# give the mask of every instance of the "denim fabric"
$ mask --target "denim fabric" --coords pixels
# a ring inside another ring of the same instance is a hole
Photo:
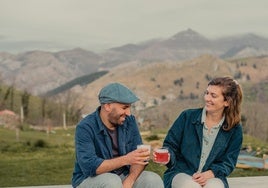
[[[72,182],[73,187],[75,187],[88,177],[92,177],[96,175],[96,170],[102,162],[106,159],[110,159],[113,157],[112,150],[112,143],[106,130],[100,118],[99,111],[99,107],[95,112],[87,116],[79,122],[76,128],[75,137],[75,141],[76,159],[73,173]],[[135,117],[132,115],[127,117],[123,125],[118,126],[118,140],[119,152],[120,156],[128,153],[136,149],[137,145],[142,143],[142,141],[138,128]],[[124,172],[124,174],[128,174],[129,167],[127,167]]]
[[[171,155],[170,161],[167,165],[168,168],[164,174],[164,180],[165,188],[170,188],[173,177],[177,174],[182,172],[192,176],[198,169],[201,155],[202,145],[203,129],[203,125],[201,122],[202,108],[198,109],[190,109],[182,112],[176,120],[170,129],[164,141],[163,146],[168,147]],[[235,167],[242,143],[243,136],[242,131],[242,126],[239,124],[233,128],[229,131],[223,130],[222,126],[218,133],[213,146],[205,164],[202,171],[212,170],[216,178],[220,178],[223,182],[226,188],[228,188],[228,183],[226,177],[232,172]],[[226,122],[222,123],[225,124]]]

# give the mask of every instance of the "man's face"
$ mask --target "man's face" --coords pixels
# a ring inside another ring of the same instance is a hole
[[[131,109],[130,111],[131,105],[131,104],[112,103],[110,103],[110,113],[108,115],[108,121],[115,126],[118,125],[122,125],[124,122],[126,118],[127,115],[128,117],[131,113]]]

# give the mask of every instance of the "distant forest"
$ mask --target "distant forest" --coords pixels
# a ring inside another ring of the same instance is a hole
[[[14,117],[10,117],[11,121],[7,122],[2,121],[0,116],[0,124],[6,124],[6,126],[25,128],[25,125],[41,126],[45,127],[49,125],[50,126],[58,126],[62,125],[66,123],[67,126],[76,124],[81,116],[81,110],[75,108],[71,100],[63,101],[59,100],[60,97],[56,96],[56,98],[52,96],[61,93],[77,85],[84,85],[88,84],[109,72],[107,71],[102,71],[91,74],[82,76],[71,81],[55,89],[40,97],[31,95],[27,90],[23,91],[18,90],[12,85],[8,86],[2,83],[0,85],[0,111],[5,110],[9,110],[15,113],[17,115]],[[54,101],[57,100],[57,102]]]
[[[82,76],[68,82],[52,90],[47,92],[44,96],[46,97],[50,97],[51,96],[56,95],[65,91],[75,86],[76,85],[82,85],[80,86],[86,85],[90,83],[104,75],[108,73],[108,71],[101,71],[90,74]]]

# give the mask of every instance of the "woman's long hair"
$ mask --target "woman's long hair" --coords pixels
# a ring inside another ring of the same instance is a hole
[[[228,130],[232,129],[235,126],[241,121],[241,115],[242,93],[242,89],[238,82],[233,79],[229,77],[219,77],[211,80],[208,84],[209,85],[214,85],[218,86],[222,88],[222,93],[224,97],[224,101],[225,99],[227,101],[229,105],[225,108],[223,113],[224,113],[226,121],[227,124],[223,125],[223,129]]]

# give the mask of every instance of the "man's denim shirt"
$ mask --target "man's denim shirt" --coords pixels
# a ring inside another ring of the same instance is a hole
[[[96,111],[90,114],[80,121],[76,128],[75,137],[76,160],[73,174],[72,183],[73,187],[77,186],[85,179],[90,176],[91,177],[96,176],[96,170],[102,162],[106,159],[110,159],[113,157],[112,152],[112,143],[110,138],[105,127],[100,118],[100,107],[98,107]],[[120,156],[124,155],[136,149],[137,145],[142,143],[142,141],[136,121],[135,117],[132,115],[126,117],[124,124],[117,127],[118,133],[118,140],[119,152]],[[128,167],[124,174],[128,173],[129,167]]]

